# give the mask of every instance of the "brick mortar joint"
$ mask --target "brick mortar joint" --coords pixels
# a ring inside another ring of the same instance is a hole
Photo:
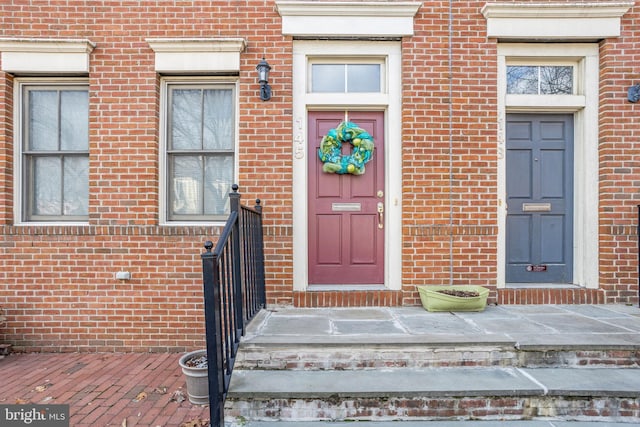
[[[218,225],[210,226],[161,226],[111,225],[107,226],[95,225],[59,225],[15,226],[5,225],[0,227],[0,235],[7,236],[98,236],[103,235],[118,236],[219,236],[223,227]]]
[[[475,225],[447,225],[431,224],[429,225],[409,225],[404,228],[404,235],[413,236],[436,236],[440,235],[444,236],[455,235],[485,235],[489,236],[497,234],[498,227],[493,225],[489,226]]]
[[[605,227],[605,234],[616,236],[638,236],[638,227],[634,225],[611,225]]]

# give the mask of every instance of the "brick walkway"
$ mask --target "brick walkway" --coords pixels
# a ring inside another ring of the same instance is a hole
[[[84,353],[42,354],[14,354],[0,360],[0,404],[30,403],[39,404],[70,404],[70,426],[76,427],[117,426],[121,427],[142,426],[178,427],[193,420],[209,419],[209,406],[191,405],[186,397],[186,384],[178,362],[180,354],[88,354]],[[185,400],[181,402],[173,400],[175,392],[184,395]]]

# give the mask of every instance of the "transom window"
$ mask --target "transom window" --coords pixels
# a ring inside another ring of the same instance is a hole
[[[235,86],[226,84],[193,84],[177,83],[167,85],[166,169],[167,219],[171,221],[208,220],[224,220],[229,211],[229,200],[228,196],[234,175],[235,125]]]
[[[311,80],[310,84],[311,92],[316,93],[380,93],[382,90],[382,63],[311,63]]]
[[[88,87],[84,85],[68,85],[24,84],[21,91],[22,113],[22,153],[22,221],[88,221],[89,175],[89,104]]]
[[[574,67],[569,65],[508,65],[506,74],[507,80],[507,94],[530,94],[539,95],[566,94],[570,95],[574,93]]]

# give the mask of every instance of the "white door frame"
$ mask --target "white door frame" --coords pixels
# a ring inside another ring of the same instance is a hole
[[[307,155],[315,155],[308,152],[307,134],[307,114],[308,110],[347,109],[378,110],[385,111],[385,218],[385,269],[384,288],[399,291],[402,287],[402,165],[401,62],[401,43],[394,41],[385,42],[314,40],[295,40],[293,46],[293,184],[293,291],[305,291],[308,287],[308,231],[307,186],[308,182]],[[309,58],[338,58],[379,58],[384,60],[382,93],[342,94],[311,93],[308,89]]]
[[[506,114],[516,112],[548,112],[557,113],[566,112],[574,114],[574,199],[573,284],[594,289],[599,288],[598,247],[598,134],[599,82],[599,46],[595,43],[556,44],[520,43],[499,43],[498,48],[498,121],[498,259],[497,282],[498,288],[506,288],[505,277],[506,243],[506,162],[505,157],[506,125]],[[550,60],[571,60],[577,68],[574,74],[575,95],[506,95],[506,66],[508,61],[519,58],[535,62],[536,58],[542,64]]]

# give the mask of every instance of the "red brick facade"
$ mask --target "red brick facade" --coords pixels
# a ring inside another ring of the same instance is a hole
[[[402,37],[402,290],[294,292],[292,227],[293,37],[281,35],[281,18],[272,0],[222,1],[34,1],[18,7],[17,2],[0,3],[0,37],[16,39],[87,39],[94,43],[89,69],[90,177],[88,225],[18,225],[14,223],[14,129],[14,81],[24,76],[0,71],[0,304],[6,311],[8,323],[0,333],[0,342],[12,342],[15,348],[49,351],[181,351],[203,345],[204,338],[200,254],[204,240],[217,238],[219,226],[166,226],[159,223],[159,190],[160,76],[154,69],[154,54],[146,38],[244,38],[248,47],[240,53],[238,93],[238,182],[245,205],[260,197],[264,206],[267,295],[270,304],[318,306],[418,305],[417,284],[480,284],[492,288],[491,301],[501,304],[638,303],[638,286],[636,225],[639,181],[640,105],[626,101],[626,88],[639,82],[640,44],[640,2],[621,17],[621,36],[600,41],[599,134],[599,206],[578,206],[575,210],[598,210],[599,289],[497,289],[496,282],[498,255],[498,178],[496,154],[498,85],[497,40],[486,36],[486,20],[481,13],[482,1],[423,1],[414,18],[414,36]],[[261,102],[254,68],[264,55],[271,66],[272,100]],[[129,270],[133,279],[124,282],[113,279],[116,271]]]

